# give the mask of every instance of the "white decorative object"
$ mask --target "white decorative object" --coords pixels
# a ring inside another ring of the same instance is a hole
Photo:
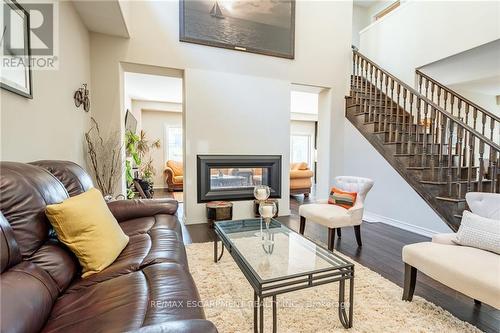
[[[464,211],[463,213],[460,227],[457,233],[455,242],[460,245],[472,247],[493,252],[500,254],[500,220],[496,220],[480,216],[468,211]]]
[[[270,195],[270,189],[268,186],[264,185],[259,185],[254,187],[254,197],[259,201],[264,201],[268,199]]]

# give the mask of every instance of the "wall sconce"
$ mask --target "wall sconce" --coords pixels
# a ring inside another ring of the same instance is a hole
[[[83,108],[85,112],[89,112],[90,108],[89,90],[87,88],[87,84],[83,84],[83,87],[78,89],[74,94],[74,99],[76,107],[81,107],[79,106],[83,104]]]

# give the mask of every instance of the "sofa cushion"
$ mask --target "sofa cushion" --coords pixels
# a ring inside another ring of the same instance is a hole
[[[170,160],[167,163],[167,167],[168,167],[173,170],[174,176],[183,176],[183,163],[181,162]]]
[[[308,170],[308,164],[305,162],[299,162],[297,163],[291,163],[290,168],[290,170]]]
[[[327,227],[334,228],[349,226],[361,223],[361,219],[357,219],[353,218],[347,209],[336,205],[327,204],[323,204],[311,204],[301,205],[299,208],[299,215],[311,220],[312,221],[323,225]]]
[[[182,231],[181,226],[178,220],[177,216],[173,215],[161,214],[151,216],[127,220],[120,222],[120,226],[125,233],[129,236],[140,234],[148,233],[152,230],[157,229],[161,229],[174,230],[179,238],[179,240],[182,240]]]
[[[49,319],[42,332],[69,332],[73,331],[86,332],[121,332],[137,329],[143,326],[159,324],[165,321],[189,319],[204,319],[203,308],[187,305],[198,301],[199,297],[196,287],[192,278],[182,265],[171,263],[164,263],[149,266],[140,271],[120,276],[113,279],[92,285],[75,292],[68,292],[64,294],[56,301]]]
[[[47,206],[46,213],[57,234],[58,239],[68,246],[78,258],[83,270],[82,278],[94,274],[102,270],[111,264],[118,256],[128,243],[128,236],[124,234],[118,223],[107,206],[100,192],[96,188],[92,188],[85,193],[66,199],[64,202]]]
[[[460,227],[456,235],[455,243],[465,246],[469,246],[485,250],[495,252],[496,254],[500,254],[500,220],[496,220],[482,217],[465,210],[463,213]]]
[[[174,179],[173,179],[175,183],[181,183],[179,184],[183,183],[183,176],[174,176]]]
[[[424,242],[404,246],[402,252],[403,261],[408,264],[416,268],[423,273],[440,282],[470,297],[478,300],[500,309],[500,283],[500,256],[494,253],[470,247]]]

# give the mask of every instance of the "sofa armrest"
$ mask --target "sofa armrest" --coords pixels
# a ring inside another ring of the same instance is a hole
[[[196,333],[200,332],[207,333],[216,333],[218,332],[216,328],[213,323],[207,320],[203,319],[192,319],[190,320],[180,320],[170,321],[155,325],[145,326],[139,329],[129,332],[140,333]]]
[[[176,214],[178,206],[178,201],[171,199],[135,199],[131,200],[120,200],[109,202],[108,207],[118,222],[138,218],[157,215],[158,214],[165,214],[172,215]]]
[[[310,170],[291,170],[290,173],[290,179],[297,179],[308,178],[312,178],[313,176],[313,172]]]
[[[440,234],[436,234],[432,236],[432,242],[435,243],[449,245],[459,245],[453,241],[456,240],[456,233],[442,233]]]
[[[164,171],[164,172],[166,183],[172,185],[174,181],[174,174],[173,170],[169,167],[166,167]]]

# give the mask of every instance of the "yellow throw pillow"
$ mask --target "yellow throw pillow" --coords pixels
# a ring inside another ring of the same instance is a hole
[[[82,277],[84,278],[101,271],[113,263],[128,243],[129,238],[123,231],[107,206],[100,192],[96,188],[91,188],[86,192],[63,201],[62,203],[50,205],[46,206],[46,214],[57,234],[59,240],[66,245],[77,257],[83,269]]]

